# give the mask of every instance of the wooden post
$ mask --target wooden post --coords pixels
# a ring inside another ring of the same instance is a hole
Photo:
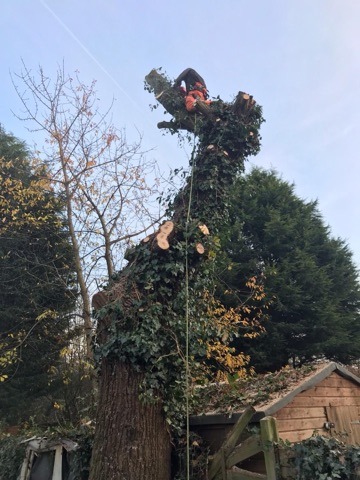
[[[278,442],[279,438],[277,430],[275,418],[271,417],[266,417],[260,420],[261,438],[262,442],[266,468],[267,480],[277,480],[276,469],[276,460],[273,442]]]
[[[243,413],[229,434],[224,443],[220,451],[216,453],[213,459],[208,472],[208,479],[211,480],[215,477],[221,468],[222,464],[223,452],[228,452],[232,450],[235,446],[240,436],[248,424],[255,413],[255,409],[252,407],[248,407]]]
[[[235,467],[234,466],[232,470],[228,472],[228,475],[227,479],[230,480],[267,480],[268,477],[266,475],[247,471],[240,468]]]
[[[226,460],[226,464],[227,468],[230,468],[246,459],[263,451],[263,448],[261,440],[260,435],[253,435],[246,439],[239,445],[234,448],[228,455]]]
[[[30,477],[30,472],[33,461],[34,455],[34,451],[27,447],[26,452],[26,456],[23,462],[20,474],[19,480],[28,480]]]
[[[63,476],[62,475],[62,461],[63,449],[62,445],[58,445],[55,449],[55,456],[53,470],[52,480],[62,480]]]
[[[223,448],[221,448],[221,464],[222,480],[227,480],[227,476],[226,461],[226,450]]]

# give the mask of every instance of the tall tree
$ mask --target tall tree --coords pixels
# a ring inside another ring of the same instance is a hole
[[[31,403],[35,398],[45,396],[49,391],[48,384],[50,380],[49,371],[58,363],[61,349],[65,347],[71,332],[71,312],[75,306],[76,294],[71,253],[67,230],[64,225],[62,213],[63,205],[55,195],[45,169],[33,162],[25,144],[0,127],[0,216],[1,220],[0,237],[0,362],[2,383],[0,397],[0,406],[3,417],[15,422],[31,414]]]
[[[91,294],[97,290],[96,280],[100,283],[107,281],[115,272],[115,265],[120,265],[124,250],[133,237],[146,230],[144,219],[150,224],[158,218],[156,214],[153,219],[148,209],[150,199],[157,187],[157,181],[154,174],[156,165],[141,150],[141,139],[131,144],[127,141],[125,132],[116,129],[110,121],[111,106],[106,113],[101,113],[94,82],[89,85],[84,84],[76,74],[72,76],[66,73],[63,66],[59,67],[55,79],[48,77],[41,68],[34,74],[23,64],[23,71],[14,77],[14,85],[27,114],[21,118],[45,135],[45,144],[40,155],[48,168],[57,191],[64,199],[66,210],[66,221],[70,236],[77,279],[81,296],[81,315],[85,331],[88,357],[92,357],[93,320],[91,314]]]
[[[222,270],[221,276],[226,285],[245,292],[245,278],[254,275],[263,275],[265,292],[274,299],[268,311],[269,320],[265,325],[266,333],[247,345],[246,352],[250,354],[253,363],[258,370],[274,370],[284,365],[291,359],[297,364],[321,357],[347,362],[360,356],[360,291],[357,273],[350,250],[343,240],[331,236],[330,228],[324,223],[316,201],[306,202],[296,195],[294,185],[282,180],[273,170],[269,172],[255,168],[251,173],[237,180],[233,193],[231,205],[231,225],[223,234],[227,260],[231,259],[233,266],[231,270]]]
[[[209,342],[226,342],[225,333],[209,310],[209,296],[212,292],[213,260],[217,250],[217,234],[221,224],[228,220],[228,194],[237,173],[242,171],[246,157],[257,153],[259,149],[258,131],[262,122],[261,108],[246,94],[240,92],[234,102],[230,104],[217,100],[210,107],[198,100],[194,113],[188,114],[181,92],[163,75],[154,70],[146,77],[149,89],[173,117],[171,122],[162,122],[157,126],[168,128],[173,132],[183,128],[199,138],[191,160],[191,171],[183,187],[175,197],[168,211],[168,218],[155,233],[148,236],[128,254],[129,264],[121,271],[108,289],[95,295],[93,302],[98,311],[98,354],[100,358],[100,391],[90,478],[94,480],[141,480],[145,478],[156,480],[169,480],[170,473],[171,432],[185,425],[194,382],[199,378],[202,360],[207,358]]]

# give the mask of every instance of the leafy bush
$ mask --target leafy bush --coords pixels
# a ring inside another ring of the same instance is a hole
[[[9,436],[5,435],[0,437],[0,480],[17,480],[21,467],[22,462],[25,454],[26,445],[20,445],[21,438],[14,436]]]
[[[291,448],[295,454],[294,462],[297,475],[296,480],[333,480],[337,479],[344,480],[353,480],[360,479],[360,446],[347,445],[333,438],[328,438],[317,435],[315,435],[304,441],[294,444]]]

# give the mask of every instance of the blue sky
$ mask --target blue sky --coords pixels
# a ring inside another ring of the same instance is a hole
[[[21,114],[21,106],[11,81],[10,73],[21,72],[21,60],[35,72],[40,64],[47,75],[55,77],[57,65],[64,62],[68,74],[78,70],[84,83],[89,83],[96,78],[101,107],[105,110],[114,97],[113,119],[118,128],[126,127],[128,140],[135,139],[137,130],[144,134],[143,149],[154,148],[150,155],[158,160],[163,172],[187,164],[186,153],[179,148],[175,137],[165,136],[155,127],[162,116],[162,111],[151,112],[149,106],[154,100],[143,88],[144,77],[153,68],[161,67],[174,79],[184,68],[193,67],[204,77],[211,95],[231,100],[239,90],[250,92],[262,107],[266,122],[262,129],[262,152],[248,162],[248,169],[253,165],[276,169],[286,181],[295,182],[297,195],[307,200],[318,199],[320,209],[334,236],[345,239],[353,252],[355,261],[360,268],[360,161],[360,2],[355,0],[202,0],[177,2],[170,0],[13,0],[1,3],[0,38],[2,53],[0,65],[1,79],[0,123],[7,130],[32,145],[33,137],[11,111]]]

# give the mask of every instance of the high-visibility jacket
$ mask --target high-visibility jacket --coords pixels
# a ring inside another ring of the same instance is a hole
[[[187,93],[187,94],[185,98],[185,104],[187,111],[192,112],[195,108],[195,107],[197,100],[200,100],[206,103],[206,104],[210,104],[211,102],[212,101],[206,99],[204,94],[203,91],[199,90],[192,90]]]

